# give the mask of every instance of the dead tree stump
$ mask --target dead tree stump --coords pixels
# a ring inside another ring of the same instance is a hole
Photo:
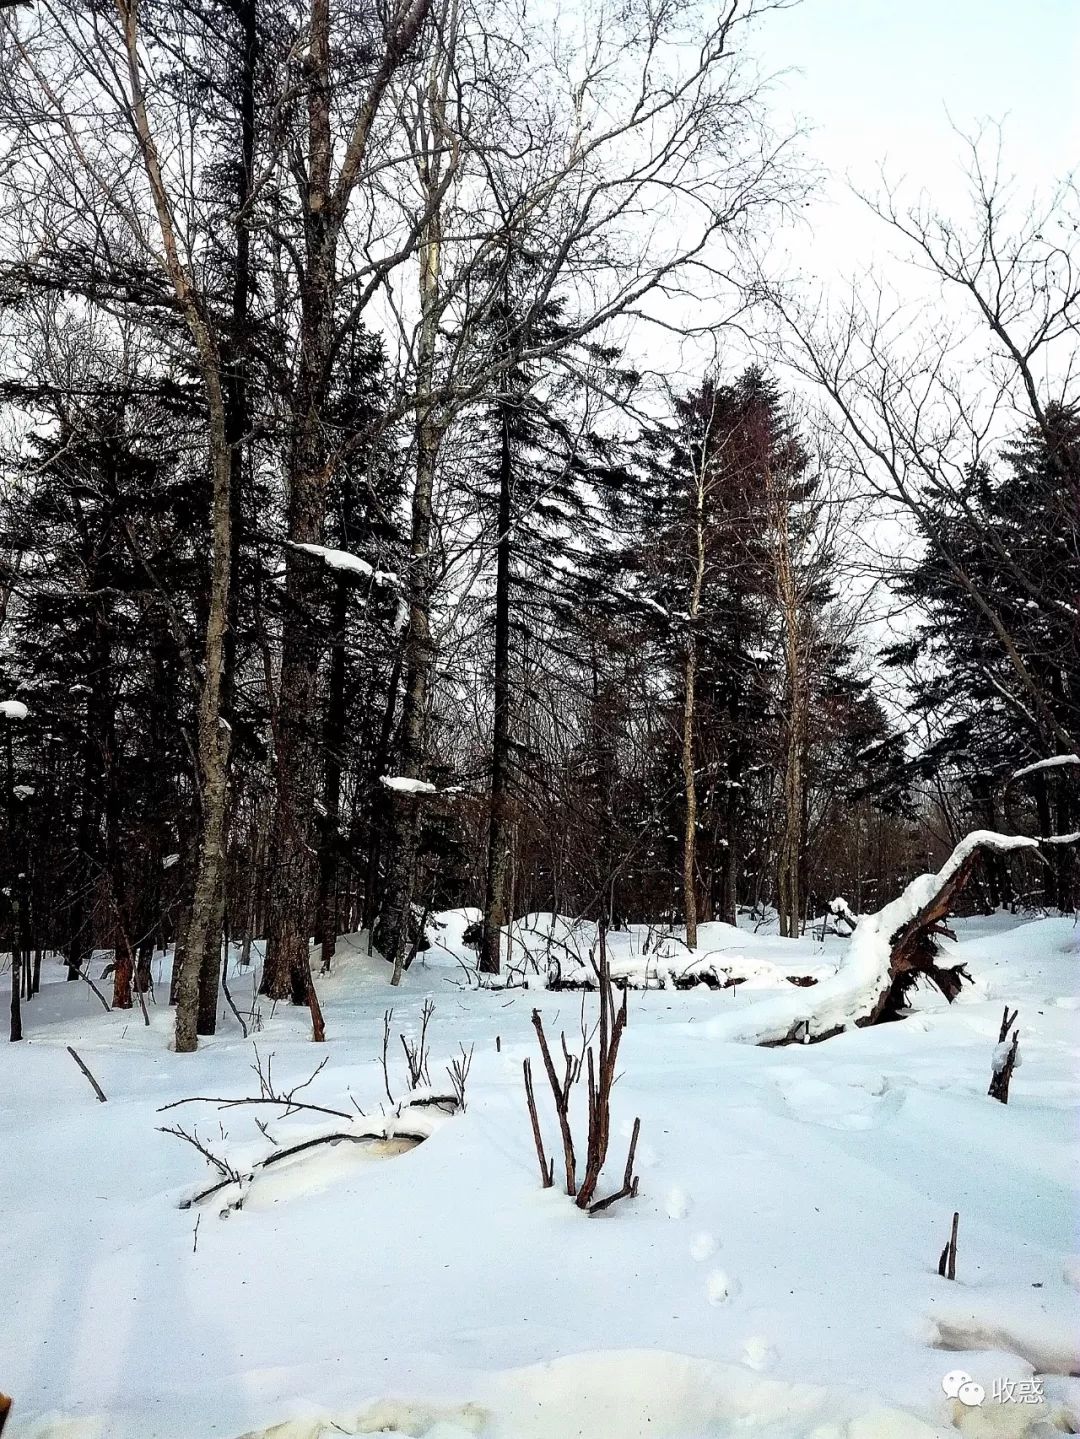
[[[1008,1103],[1012,1072],[1019,1062],[1018,1051],[1018,1028],[1014,1028],[1018,1015],[1018,1010],[1014,1010],[1010,1016],[1007,1004],[1004,1011],[999,1034],[999,1038],[993,1061],[993,1071],[987,1095],[1004,1104]],[[1010,1030],[1013,1030],[1011,1041],[1006,1050]]]

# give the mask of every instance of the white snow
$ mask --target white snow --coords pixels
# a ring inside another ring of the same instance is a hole
[[[0,717],[12,720],[21,720],[27,718],[29,713],[28,708],[25,703],[17,700],[2,700],[0,704]]]
[[[438,793],[437,787],[429,782],[404,776],[380,776],[380,783],[389,790],[401,793],[416,794],[434,794]]]
[[[1041,771],[1065,766],[1080,765],[1080,755],[1072,753],[1056,755],[1031,764],[1014,771],[1011,778],[1016,779]]]
[[[169,1052],[168,959],[156,955],[148,1028],[137,1011],[105,1013],[87,985],[66,983],[63,961],[46,958],[41,993],[24,1004],[25,1042],[0,1046],[0,1148],[8,1175],[0,1266],[0,1387],[14,1395],[13,1439],[326,1439],[345,1433],[457,1439],[944,1439],[961,1431],[976,1438],[1077,1429],[1077,1369],[1080,1040],[1075,1023],[1080,927],[1065,917],[1025,922],[1005,913],[957,923],[941,962],[966,964],[976,980],[953,1006],[923,990],[905,1022],[845,1032],[821,1044],[772,1049],[721,1041],[718,1026],[778,1004],[776,985],[631,993],[603,1191],[620,1183],[629,1126],[640,1116],[639,1197],[586,1219],[558,1189],[542,1190],[523,1096],[522,1059],[538,1056],[530,1012],[540,1007],[549,1035],[577,1048],[595,1013],[596,995],[476,987],[462,937],[476,911],[435,915],[431,939],[396,991],[364,935],[342,939],[332,976],[317,976],[329,1043],[312,1046],[304,1010],[263,1004],[260,1029],[245,1041],[229,1010],[193,1056]],[[823,978],[781,997],[805,1000],[845,973],[860,931],[895,922],[868,915],[853,937],[787,939],[723,925],[703,926],[702,948],[684,957]],[[475,1046],[465,1114],[447,1116],[409,1093],[397,1033],[416,1038],[424,1000],[433,997],[430,1078],[436,1092],[459,1045]],[[183,1097],[257,1095],[254,1044],[284,1091],[326,1066],[296,1097],[351,1117],[203,1104],[158,1112]],[[178,1207],[215,1174],[194,1149],[160,1129],[181,1122],[238,1171],[256,1173],[240,1210],[218,1200]],[[535,913],[514,928],[511,955],[587,952],[596,930],[571,919]],[[1003,1003],[1021,1010],[1025,1059],[1005,1107],[986,1096]],[[614,959],[678,951],[680,937],[639,927],[610,937]],[[979,1430],[940,1385],[954,1369],[986,1388]],[[995,1378],[1028,1379],[1035,1372],[1046,1394],[1038,1406],[991,1404]],[[252,1171],[276,1146],[340,1131],[372,1140],[328,1146]],[[957,1281],[940,1280],[935,1267],[955,1209],[960,1213]],[[558,1153],[555,1117],[542,1084],[537,1093],[548,1151]],[[393,1007],[389,1101],[381,1063],[383,1012]],[[231,974],[232,996],[245,1014],[253,1002],[254,976]],[[101,1105],[66,1050],[74,1046],[109,1098]]]
[[[374,567],[361,557],[343,550],[310,543],[291,542],[286,542],[290,548],[307,553],[320,560],[329,567],[341,571],[349,571],[371,579],[375,584],[391,587],[400,585],[400,578],[396,573],[383,571]]]
[[[994,1047],[991,1058],[991,1065],[994,1073],[999,1073],[1005,1068],[1012,1050],[1012,1037],[1000,1042]],[[1019,1069],[1022,1063],[1022,1058],[1018,1045],[1014,1062],[1014,1070]]]
[[[172,853],[163,857],[162,862],[162,869],[166,870],[176,865],[180,859],[179,853]]]

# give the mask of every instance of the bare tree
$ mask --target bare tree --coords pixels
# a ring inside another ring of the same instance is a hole
[[[968,142],[968,218],[943,214],[926,198],[906,208],[894,190],[870,204],[941,287],[936,307],[906,305],[869,277],[841,314],[806,305],[774,286],[773,299],[785,327],[779,342],[782,357],[820,385],[829,399],[845,462],[873,493],[916,522],[920,534],[993,637],[1012,680],[1000,693],[1015,720],[1051,753],[1075,749],[1080,714],[1049,689],[1019,642],[1014,624],[997,597],[965,562],[954,535],[978,536],[1031,605],[1058,612],[1076,597],[1052,592],[1043,576],[982,523],[972,502],[970,478],[995,459],[1023,416],[1040,432],[1062,488],[1061,523],[1076,530],[1080,505],[1080,455],[1057,417],[1076,408],[1076,338],[1080,316],[1080,269],[1076,249],[1078,196],[1070,177],[1044,202],[1025,211],[1001,165],[1001,142],[981,134]]]
[[[297,210],[295,227],[278,225],[277,238],[290,260],[299,295],[298,335],[290,407],[288,536],[293,545],[320,544],[323,540],[326,488],[340,450],[328,441],[325,414],[343,301],[349,296],[349,323],[353,323],[384,279],[416,245],[424,223],[419,220],[375,258],[369,258],[346,283],[342,273],[350,209],[359,193],[365,196],[372,173],[402,158],[382,125],[396,75],[410,62],[431,8],[431,0],[397,0],[369,26],[372,58],[358,82],[344,83],[332,41],[336,20],[329,0],[312,0],[305,29],[302,89],[306,111],[300,133],[291,135],[277,157],[279,166],[292,172]],[[303,553],[290,548],[286,561],[286,608],[276,709],[277,790],[272,843],[276,861],[262,993],[311,1007],[314,1039],[324,1038],[324,1027],[309,963],[317,728],[312,722],[316,706],[319,647],[312,620],[321,603],[320,578]],[[336,139],[342,152],[335,164]]]
[[[441,165],[438,348],[432,360],[424,303],[411,352],[417,378],[417,468],[414,492],[414,553],[406,650],[402,774],[420,780],[426,752],[426,707],[436,655],[431,636],[431,576],[426,573],[430,437],[423,416],[430,412],[428,369],[439,373],[434,392],[445,398],[444,428],[476,398],[497,396],[508,372],[532,362],[568,367],[574,348],[619,317],[658,318],[662,305],[683,305],[692,280],[700,319],[679,322],[679,328],[710,328],[733,304],[725,261],[761,213],[794,193],[783,144],[769,136],[760,115],[761,82],[741,64],[737,47],[744,24],[773,5],[725,5],[719,17],[666,1],[658,6],[588,7],[570,29],[562,16],[532,22],[499,10],[500,30],[517,63],[492,77],[490,37],[470,47],[464,34],[442,25],[439,36],[456,35],[454,78],[447,69],[437,117],[422,128],[425,143],[444,129],[440,150],[457,163]],[[391,866],[380,935],[387,954],[407,957],[420,802],[411,794],[394,805]],[[494,350],[479,340],[505,297],[505,255],[528,253],[531,280],[502,329],[518,338]],[[460,102],[448,107],[445,96],[475,89],[489,100],[483,124]],[[496,900],[506,887],[498,872],[506,834],[489,834]],[[565,304],[557,336],[537,321],[555,299]],[[499,964],[491,923],[484,965]],[[704,289],[719,300],[716,311],[702,301]],[[663,210],[664,221],[646,225],[644,217]]]
[[[30,218],[40,228],[33,254],[36,269],[63,260],[55,211],[75,210],[74,234],[106,234],[119,245],[120,256],[106,248],[97,274],[94,266],[82,282],[90,292],[116,293],[124,270],[135,274],[127,297],[139,298],[138,265],[149,271],[143,289],[181,321],[205,397],[207,463],[211,480],[211,567],[197,725],[197,751],[201,816],[194,892],[177,991],[176,1049],[195,1049],[200,974],[217,963],[225,850],[230,731],[222,709],[231,574],[231,469],[221,332],[212,303],[202,287],[189,208],[193,191],[183,140],[154,104],[158,93],[144,41],[137,0],[116,0],[115,8],[87,12],[63,5],[27,19],[5,12],[4,104],[20,124],[24,145],[16,178],[20,186],[37,177],[53,204],[37,203]]]

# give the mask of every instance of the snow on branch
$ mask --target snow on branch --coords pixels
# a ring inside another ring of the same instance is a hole
[[[22,702],[17,700],[5,700],[0,702],[0,718],[15,720],[22,720],[27,718],[29,713],[27,706]]]
[[[812,988],[748,1006],[745,1010],[710,1021],[708,1035],[719,1040],[765,1045],[812,1041],[893,1016],[895,1007],[920,973],[932,980],[950,1000],[960,991],[961,969],[942,970],[934,964],[935,936],[941,933],[950,902],[965,884],[979,851],[1003,852],[1038,848],[1038,839],[978,830],[961,840],[939,872],[919,876],[910,882],[900,896],[877,912],[861,917],[837,972]]]
[[[287,545],[291,549],[304,552],[322,560],[328,567],[336,570],[352,572],[372,580],[374,584],[395,588],[400,585],[400,578],[396,573],[383,571],[374,567],[361,557],[346,551],[315,544],[288,541]]]
[[[1036,762],[1016,770],[1011,777],[1012,781],[1041,771],[1068,766],[1080,765],[1080,755],[1072,753],[1070,754],[1060,754]]]
[[[427,781],[403,776],[385,776],[380,777],[380,783],[386,788],[399,794],[426,795],[433,795],[439,792],[437,786]]]

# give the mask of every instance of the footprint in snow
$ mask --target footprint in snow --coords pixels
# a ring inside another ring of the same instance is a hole
[[[777,1357],[777,1352],[767,1338],[763,1336],[751,1336],[745,1342],[743,1352],[743,1363],[747,1366],[760,1372],[771,1368]]]
[[[832,1084],[807,1075],[801,1075],[781,1082],[780,1093],[789,1113],[798,1120],[840,1130],[866,1130],[878,1126],[894,1115],[904,1102],[904,1092],[890,1089],[887,1080],[871,1081],[868,1087],[852,1084]]]
[[[706,1283],[706,1292],[709,1303],[714,1306],[722,1304],[738,1294],[740,1287],[738,1281],[730,1276],[723,1269],[716,1269],[711,1272]]]
[[[691,1203],[689,1196],[681,1187],[676,1185],[669,1190],[666,1202],[666,1212],[669,1218],[676,1220],[685,1218],[690,1211]]]
[[[696,1261],[701,1262],[711,1257],[718,1247],[716,1239],[706,1231],[701,1231],[692,1240],[689,1249],[690,1257]]]

